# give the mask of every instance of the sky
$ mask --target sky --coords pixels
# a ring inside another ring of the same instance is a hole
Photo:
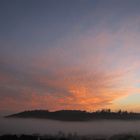
[[[65,109],[93,111],[106,108],[110,108],[113,110],[119,110],[119,109],[131,111],[140,112],[140,47],[140,0],[11,0],[0,0],[0,112],[13,112],[36,109],[47,109],[51,111]]]

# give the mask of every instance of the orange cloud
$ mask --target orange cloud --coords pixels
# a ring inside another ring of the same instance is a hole
[[[51,47],[39,52],[38,55],[31,57],[34,58],[25,65],[30,67],[24,70],[24,72],[20,71],[8,70],[8,77],[6,72],[5,76],[1,71],[0,78],[3,84],[0,91],[2,96],[0,98],[2,101],[0,104],[0,108],[21,109],[40,108],[53,110],[62,109],[73,109],[96,110],[96,109],[113,107],[114,101],[127,95],[136,92],[140,91],[134,86],[136,82],[135,76],[135,72],[139,69],[139,65],[138,61],[134,55],[130,55],[130,51],[126,49],[126,46],[130,46],[134,43],[135,39],[130,40],[131,36],[125,37],[125,32],[119,31],[112,33],[106,29],[98,32],[97,34],[92,33],[84,35],[78,37],[72,41],[68,39],[64,40],[60,43],[58,41],[58,47]],[[136,38],[137,42],[135,46],[138,44],[139,40]],[[138,49],[134,50],[134,52],[139,51]],[[5,104],[9,101],[9,105]],[[134,64],[131,63],[137,60]],[[121,41],[124,43],[117,43]]]

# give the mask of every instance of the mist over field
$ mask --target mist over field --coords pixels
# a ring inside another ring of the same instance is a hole
[[[79,135],[108,135],[108,136],[116,134],[140,134],[140,121],[118,121],[104,120],[100,121],[82,122],[66,122],[49,120],[43,119],[45,120],[35,119],[10,119],[0,118],[0,135],[7,134],[39,134],[43,135],[48,134],[54,134],[52,135],[59,133],[60,131],[64,133],[65,134],[73,133],[77,133]]]

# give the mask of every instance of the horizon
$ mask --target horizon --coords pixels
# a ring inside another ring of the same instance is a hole
[[[51,111],[53,110],[41,109],[26,109],[28,110],[23,110],[11,112],[0,113],[0,116],[3,117],[16,114],[25,112],[40,111],[46,111],[51,113],[55,112],[59,111],[57,112],[62,111],[78,111],[82,112],[91,113],[102,112],[102,111],[110,113],[117,113],[121,111],[123,114],[123,112],[132,113],[136,113],[140,114],[140,112],[137,112],[136,110],[136,112],[124,110],[122,109],[115,110],[107,109],[92,110],[83,110],[73,109],[65,110],[67,109],[61,110],[55,110]]]
[[[140,113],[140,48],[140,0],[108,0],[104,1],[100,0],[40,0],[0,0],[0,15],[1,19],[0,26],[0,94],[0,114],[5,114],[19,111],[29,109],[33,110],[37,108],[46,109],[51,111],[60,110],[83,110],[88,111],[95,110],[99,110],[103,108],[109,108],[112,110],[126,110],[129,112],[135,112]]]
[[[73,109],[65,110],[67,109],[59,110],[52,110],[54,111],[43,109],[35,109],[29,110],[31,109],[27,110],[23,110],[19,112],[16,113],[19,113],[24,112],[37,111],[44,111],[51,112],[55,112],[59,111],[57,112],[62,111],[77,111],[89,113],[103,112],[114,113],[122,112],[133,113],[140,113],[140,112],[136,112],[124,110],[123,109],[121,110],[122,109],[117,110],[105,109],[93,110],[87,111],[89,110],[83,110]]]

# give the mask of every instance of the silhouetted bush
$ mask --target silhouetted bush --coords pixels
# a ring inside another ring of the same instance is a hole
[[[18,140],[18,137],[15,135],[2,135],[4,136],[0,136],[0,140]]]
[[[38,140],[38,137],[37,136],[27,135],[21,135],[19,138],[19,140]]]

